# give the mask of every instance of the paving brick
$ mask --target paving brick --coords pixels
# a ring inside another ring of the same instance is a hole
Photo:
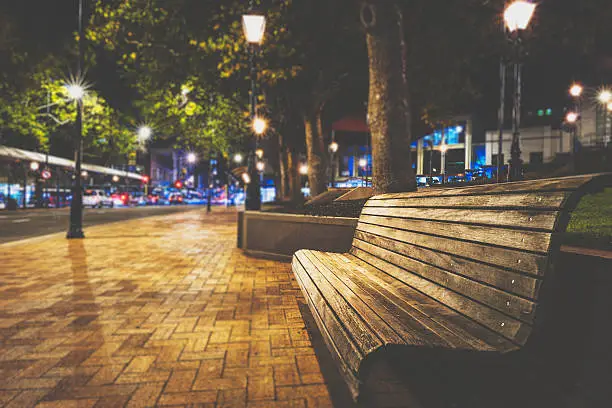
[[[62,237],[12,244],[10,251],[0,251],[0,265],[10,265],[0,270],[0,285],[4,290],[0,307],[0,406],[18,407],[93,406],[97,408],[132,406],[185,405],[208,407],[331,407],[328,392],[298,306],[303,300],[289,264],[249,258],[235,248],[235,214],[216,208],[212,216],[198,211],[169,216],[148,218],[88,228],[85,241],[67,241]],[[40,273],[51,268],[54,274]]]

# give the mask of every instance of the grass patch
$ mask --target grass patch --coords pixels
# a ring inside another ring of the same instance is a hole
[[[564,239],[565,245],[570,245],[608,250],[612,250],[612,188],[607,188],[602,193],[585,196],[580,202],[577,208],[572,214],[568,229]]]

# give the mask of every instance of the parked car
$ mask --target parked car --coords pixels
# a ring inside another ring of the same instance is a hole
[[[101,208],[105,206],[110,208],[114,208],[114,202],[112,198],[103,190],[93,190],[89,189],[84,191],[83,198],[83,207]]]
[[[168,200],[170,205],[177,204],[184,204],[184,198],[182,194],[176,193],[174,193],[169,195]]]
[[[114,204],[120,206],[128,206],[129,204],[129,194],[128,194],[124,192],[116,192],[111,195],[111,198]]]

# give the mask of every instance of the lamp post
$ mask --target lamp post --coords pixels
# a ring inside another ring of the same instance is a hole
[[[603,141],[604,145],[607,145],[608,137],[608,112],[612,110],[612,92],[607,89],[602,89],[599,93],[597,97],[598,101],[601,103],[603,112],[604,131],[603,132]]]
[[[80,0],[78,12],[78,43],[79,53],[78,57],[76,82],[67,86],[69,97],[76,102],[77,106],[76,134],[77,138],[75,153],[75,164],[74,179],[72,197],[70,212],[70,221],[69,230],[67,234],[67,239],[81,239],[85,237],[82,228],[83,218],[82,193],[81,172],[83,152],[83,121],[84,107],[83,100],[85,93],[85,89],[83,85],[83,70],[85,51],[84,45],[83,8],[83,0]]]
[[[536,5],[527,1],[521,0],[517,0],[508,6],[504,13],[504,20],[514,46],[515,51],[514,60],[514,92],[513,117],[511,155],[509,177],[511,181],[517,181],[522,179],[522,163],[520,145],[520,129],[521,97],[522,86],[521,82],[522,68],[522,32],[527,29],[535,11]]]
[[[256,84],[255,47],[261,43],[264,36],[266,24],[266,20],[264,16],[253,12],[253,0],[250,1],[250,13],[242,16],[242,23],[245,37],[249,45],[250,61],[251,95],[250,93],[250,110],[253,132],[249,145],[248,161],[249,183],[247,183],[247,191],[245,205],[246,210],[253,211],[257,211],[261,209],[261,195],[259,179],[257,172],[256,165],[257,136],[258,131],[265,132],[264,121],[256,117]]]
[[[574,126],[573,124],[572,145],[571,150],[574,172],[576,169],[576,162],[577,146],[578,140],[582,138],[582,95],[584,90],[583,86],[575,82],[569,89],[569,93],[575,102],[575,112],[569,112],[566,117],[566,121],[571,124],[573,119]]]
[[[331,167],[331,188],[335,188],[336,163],[336,155],[339,149],[339,145],[336,141],[332,141],[332,142],[329,146],[329,151],[331,155],[331,161],[330,159]]]
[[[446,154],[448,150],[448,145],[446,144],[442,144],[440,148],[441,154],[441,168],[442,184],[445,184],[446,166]]]

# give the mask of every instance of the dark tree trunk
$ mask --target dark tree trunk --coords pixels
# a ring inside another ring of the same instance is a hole
[[[301,201],[301,178],[299,172],[299,162],[297,154],[293,151],[287,147],[286,153],[288,174],[288,184],[289,196],[291,201],[296,203]]]
[[[308,165],[308,177],[311,197],[314,197],[326,191],[327,190],[326,169],[326,159],[325,144],[322,130],[321,113],[321,108],[316,108],[311,112],[305,113],[304,118]]]
[[[284,143],[284,139],[282,135],[278,135],[278,146],[279,168],[279,178],[280,178],[278,186],[279,188],[279,199],[283,200],[287,200],[290,198],[290,194],[288,182],[288,178],[287,157],[288,147]]]
[[[382,0],[367,0],[362,3],[361,16],[365,29],[369,59],[370,86],[369,95],[369,124],[372,136],[373,172],[373,187],[377,193],[390,193],[416,190],[415,174],[412,168],[410,147],[411,139],[410,120],[410,108],[408,96],[406,46],[404,38],[403,15],[398,1]]]

